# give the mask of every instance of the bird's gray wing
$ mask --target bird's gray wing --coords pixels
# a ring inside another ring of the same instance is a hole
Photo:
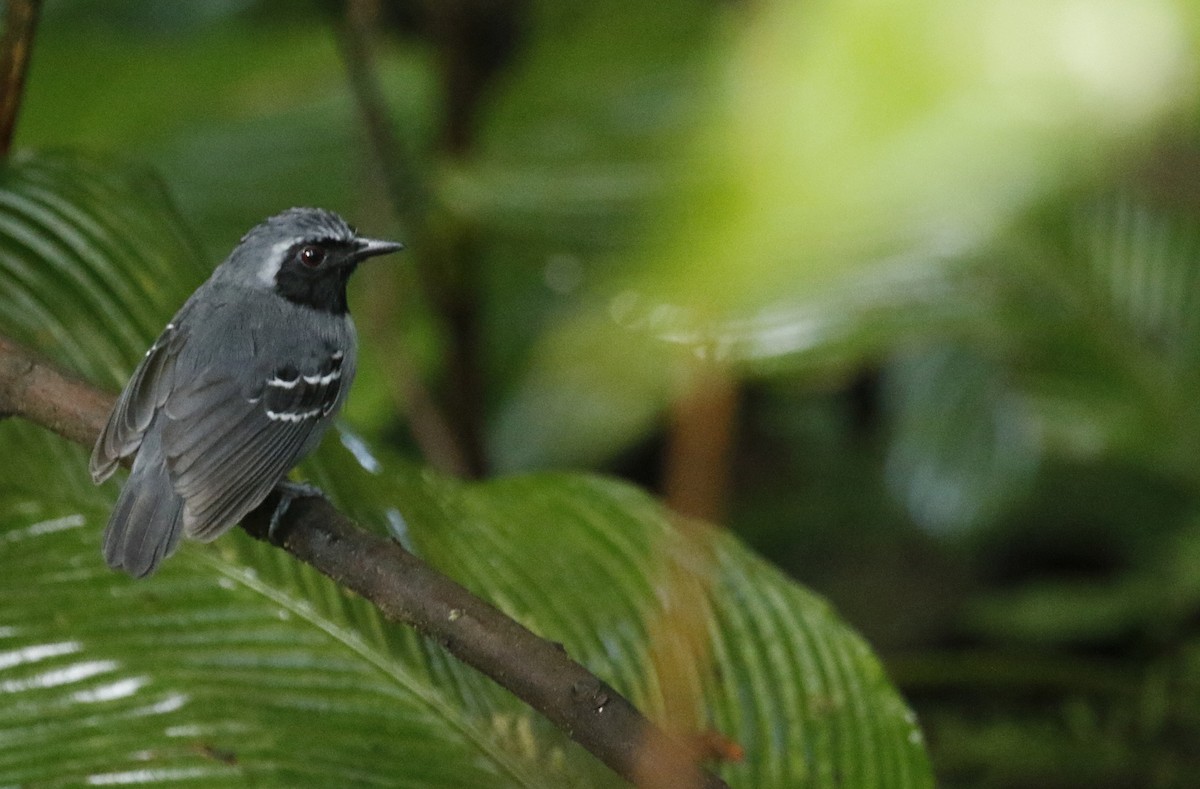
[[[342,354],[335,351],[299,367],[288,363],[257,375],[249,387],[233,374],[207,373],[172,392],[165,406],[164,452],[175,491],[185,499],[184,528],[189,537],[211,541],[255,507],[301,458],[301,453],[313,445],[308,440],[319,436],[338,404],[343,383]]]
[[[94,481],[98,484],[110,476],[121,461],[137,452],[157,412],[164,404],[171,389],[176,361],[186,341],[187,332],[173,322],[168,324],[146,353],[119,397],[97,441],[90,460],[89,469]]]

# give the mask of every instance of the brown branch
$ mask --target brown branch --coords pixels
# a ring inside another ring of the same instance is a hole
[[[97,390],[90,385],[66,376],[45,360],[4,337],[0,337],[0,416],[19,416],[49,429],[75,443],[92,446],[106,419],[114,398]]]
[[[0,46],[0,157],[6,158],[10,150],[23,91],[33,39],[41,4],[40,0],[8,0],[4,34]]]
[[[295,500],[281,521],[274,543],[377,606],[386,618],[409,625],[442,645],[460,660],[488,676],[541,713],[626,780],[635,782],[637,766],[652,762],[683,765],[674,786],[709,789],[727,786],[721,779],[694,766],[688,746],[666,736],[619,693],[569,657],[563,647],[538,636],[420,560],[396,542],[363,530],[321,498]],[[0,414],[17,415],[48,428],[77,443],[91,446],[105,421],[114,398],[64,374],[33,353],[0,336]],[[267,523],[279,495],[275,493],[245,520],[244,528],[258,539],[267,540]]]

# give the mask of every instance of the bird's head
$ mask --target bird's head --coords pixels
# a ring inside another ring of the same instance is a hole
[[[270,290],[291,301],[311,308],[336,314],[347,312],[346,283],[358,264],[367,258],[404,249],[400,243],[360,237],[338,214],[319,208],[293,208],[269,218],[250,230],[213,277],[241,285]]]

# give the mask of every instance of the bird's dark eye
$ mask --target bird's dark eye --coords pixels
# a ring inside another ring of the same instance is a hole
[[[298,255],[300,262],[305,266],[311,268],[315,268],[321,265],[326,259],[326,251],[322,248],[318,246],[309,245],[301,248]]]

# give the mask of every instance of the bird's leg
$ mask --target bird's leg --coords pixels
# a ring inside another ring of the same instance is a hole
[[[280,493],[280,499],[271,516],[268,527],[268,538],[270,542],[276,543],[276,532],[292,501],[301,498],[327,498],[320,488],[306,483],[283,480],[277,484],[276,488]]]

